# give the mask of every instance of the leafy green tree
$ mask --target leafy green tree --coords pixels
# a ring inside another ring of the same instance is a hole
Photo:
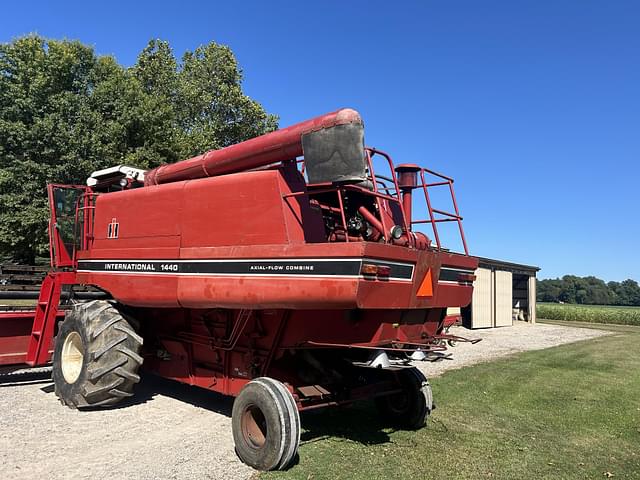
[[[606,283],[602,280],[592,276],[582,277],[567,275],[559,279],[553,279],[537,280],[537,300],[544,302],[558,302],[601,305],[619,305],[640,306],[640,287],[636,281],[629,279],[622,282],[612,282]]]
[[[577,293],[579,286],[578,277],[570,275],[566,275],[562,277],[563,285],[559,296],[559,300],[566,303],[577,303]]]
[[[46,182],[83,184],[91,171],[119,164],[150,168],[244,140],[277,129],[277,117],[267,114],[261,106],[241,92],[242,73],[230,48],[212,42],[184,55],[181,62],[177,61],[168,43],[153,39],[140,54],[135,65],[130,68],[121,67],[112,56],[97,56],[93,49],[76,41],[48,40],[34,34],[0,45],[0,257],[32,262],[36,255],[45,255],[47,251],[46,227],[48,212],[45,190]]]
[[[561,292],[562,282],[558,279],[548,279],[544,280],[537,280],[537,297],[538,301],[545,302],[550,302],[557,303]]]
[[[221,148],[235,143],[240,139],[248,139],[277,128],[274,116],[267,116],[259,104],[242,93],[241,87],[242,73],[231,50],[227,47],[212,43],[197,48],[194,52],[185,52],[182,61],[182,68],[178,71],[177,114],[180,124],[179,132],[182,132],[183,156],[190,156],[212,148]],[[211,144],[213,138],[217,143]]]
[[[590,276],[583,279],[586,285],[585,290],[584,303],[596,305],[609,305],[613,303],[614,297],[604,281],[592,276]]]
[[[631,279],[627,279],[622,282],[609,282],[609,288],[612,290],[615,297],[615,304],[619,305],[640,306],[640,287],[637,282]]]

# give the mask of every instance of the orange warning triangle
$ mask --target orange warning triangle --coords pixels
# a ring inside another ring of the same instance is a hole
[[[429,268],[418,290],[417,295],[419,297],[433,297],[433,286],[431,270]]]

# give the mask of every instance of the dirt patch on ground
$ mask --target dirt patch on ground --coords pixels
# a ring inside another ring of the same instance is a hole
[[[43,369],[22,375],[0,376],[0,476],[3,480],[40,478],[55,479],[87,479],[102,478],[125,479],[248,479],[255,473],[235,457],[230,426],[231,399],[204,390],[149,376],[144,377],[132,400],[116,409],[79,412],[60,405],[52,390],[50,370]],[[514,327],[479,331],[469,331],[459,328],[452,330],[455,334],[484,340],[476,345],[460,344],[451,350],[454,359],[435,362],[419,362],[418,366],[430,377],[440,375],[443,371],[490,360],[520,351],[540,349],[609,334],[603,331],[552,325],[537,325],[519,324]]]

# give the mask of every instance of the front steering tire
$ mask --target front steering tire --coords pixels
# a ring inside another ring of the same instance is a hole
[[[237,455],[246,464],[259,470],[282,470],[287,468],[295,458],[300,440],[300,420],[296,403],[291,393],[281,382],[268,377],[259,377],[246,384],[234,401],[232,413],[232,430]]]

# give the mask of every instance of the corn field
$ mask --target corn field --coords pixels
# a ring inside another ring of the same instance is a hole
[[[627,325],[636,325],[640,326],[640,307],[608,306],[561,304],[537,303],[537,318],[544,319],[585,322],[594,323],[603,323]]]

